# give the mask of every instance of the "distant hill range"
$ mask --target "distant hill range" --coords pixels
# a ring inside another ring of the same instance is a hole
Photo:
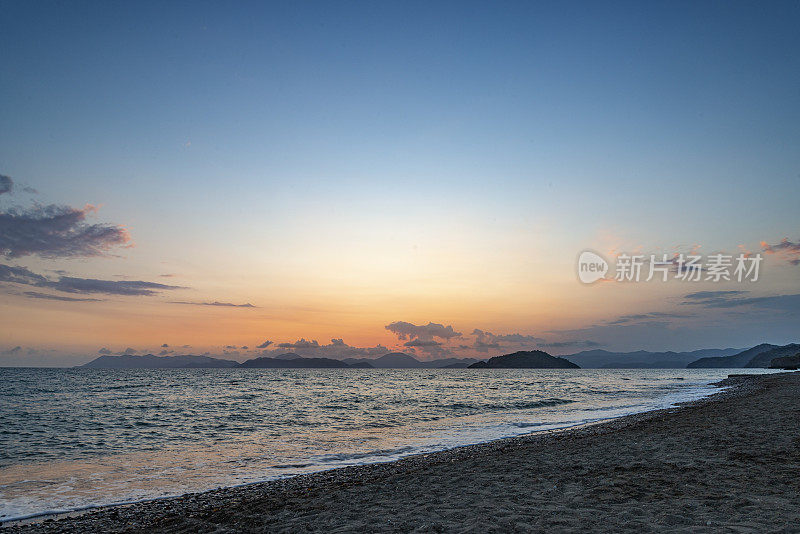
[[[687,352],[675,352],[671,351],[661,352],[638,351],[632,352],[612,352],[604,350],[590,350],[562,356],[583,368],[603,368],[607,369],[624,368],[685,368],[690,363],[704,357],[720,357],[729,356],[740,352],[744,349],[727,348],[723,349],[704,349]]]
[[[364,359],[349,358],[342,360],[351,365],[368,363],[375,368],[393,368],[397,369],[410,368],[419,368],[423,369],[440,368],[465,368],[472,364],[481,360],[473,358],[447,358],[424,361],[419,360],[409,354],[397,352],[393,352],[374,359]]]
[[[328,358],[305,358],[293,353],[287,353],[272,357],[262,357],[251,359],[241,363],[231,360],[222,359],[205,356],[191,355],[157,356],[151,354],[141,355],[101,356],[81,367],[90,368],[125,369],[136,368],[150,369],[159,368],[165,369],[172,368],[346,368],[355,367],[364,369],[365,365],[351,366],[342,361]]]
[[[259,357],[240,363],[235,361],[204,356],[190,355],[157,356],[152,354],[138,355],[101,356],[82,366],[88,368],[124,369],[137,368],[147,369],[164,368],[277,368],[281,369],[292,368],[356,368],[360,369],[381,368],[418,368],[422,369],[441,368],[465,368],[478,360],[474,358],[449,358],[426,361],[421,361],[406,353],[390,353],[375,359],[356,359],[352,358],[341,360],[326,358],[307,358],[294,353],[285,353],[270,357]]]
[[[240,368],[280,368],[284,369],[289,368],[350,368],[348,364],[342,361],[328,358],[306,358],[298,356],[294,358],[278,357],[260,357],[248,360],[238,365]]]
[[[122,369],[138,368],[147,369],[202,368],[274,368],[278,369],[299,368],[418,369],[499,368],[744,368],[769,368],[776,359],[791,357],[800,352],[800,344],[791,344],[782,346],[765,343],[746,350],[730,348],[722,349],[705,349],[687,352],[613,352],[602,350],[585,351],[570,355],[556,357],[539,350],[517,352],[491,358],[487,361],[473,358],[445,358],[423,361],[405,353],[393,352],[374,359],[358,358],[337,359],[317,357],[304,357],[294,353],[288,353],[254,358],[241,363],[232,360],[196,355],[157,356],[152,354],[140,355],[103,355],[81,366],[87,368]],[[788,359],[786,364],[778,367],[792,366]]]
[[[204,356],[191,355],[158,356],[151,354],[144,355],[121,355],[117,356],[103,355],[83,365],[84,368],[122,369],[139,368],[145,369],[166,368],[232,368],[240,365],[235,361]]]
[[[564,358],[559,357],[555,357],[543,351],[537,350],[531,351],[521,351],[491,358],[487,361],[480,361],[473,364],[468,367],[470,369],[491,369],[500,368],[523,369],[531,368],[544,369],[579,369],[580,367],[574,363]]]
[[[773,359],[782,357],[791,356],[800,351],[800,344],[792,344],[781,346],[764,343],[732,355],[720,357],[708,357],[699,359],[688,364],[686,368],[769,368]]]

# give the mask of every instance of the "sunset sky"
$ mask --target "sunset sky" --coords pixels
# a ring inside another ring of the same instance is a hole
[[[487,357],[524,348],[566,354],[586,350],[685,350],[800,341],[800,3],[771,1],[769,11],[754,2],[652,3],[444,3],[408,2],[320,3],[0,2],[0,365],[75,365],[105,353],[205,353],[240,359],[287,351],[332,357],[377,356],[398,349],[425,359],[454,356]],[[588,248],[611,260],[618,254],[763,254],[758,282],[578,282],[575,259]]]

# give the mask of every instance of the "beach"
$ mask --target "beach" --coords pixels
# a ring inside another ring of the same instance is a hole
[[[570,430],[534,434],[402,459],[394,462],[343,468],[262,483],[128,505],[102,508],[70,516],[5,526],[8,532],[292,532],[304,531],[499,532],[539,530],[666,531],[800,531],[800,373],[731,377],[720,384],[729,387],[710,397],[680,407],[635,415]]]

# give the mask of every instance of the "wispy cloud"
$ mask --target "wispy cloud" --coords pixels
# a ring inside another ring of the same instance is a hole
[[[636,323],[640,323],[645,321],[660,320],[667,318],[683,318],[691,316],[691,315],[685,313],[665,312],[648,312],[648,313],[624,315],[609,321],[605,324],[612,325],[620,325]]]
[[[224,302],[220,302],[216,301],[212,302],[201,302],[179,301],[172,301],[169,303],[176,304],[202,306],[228,307],[245,308],[257,308],[257,306],[249,303],[239,304]]]
[[[6,282],[24,285],[39,286],[45,286],[49,283],[51,283],[49,279],[41,275],[34,273],[27,268],[0,264],[0,282]]]
[[[722,309],[729,308],[751,307],[791,313],[800,313],[800,294],[790,294],[754,297],[746,296],[750,293],[746,291],[703,291],[688,294],[684,296],[683,304],[701,306],[701,307]]]
[[[565,348],[578,347],[589,348],[602,346],[602,344],[591,340],[568,340],[566,341],[550,342],[540,343],[538,347],[545,348]]]
[[[167,285],[158,283],[142,281],[115,281],[69,277],[62,277],[57,281],[47,286],[59,291],[71,293],[97,293],[118,295],[141,296],[151,296],[156,294],[161,291],[169,290],[186,289],[185,287]]]
[[[789,238],[784,238],[777,244],[771,245],[764,241],[761,242],[762,250],[767,254],[775,255],[782,258],[792,265],[800,265],[800,241],[796,242],[789,241]]]
[[[56,301],[75,302],[97,302],[102,301],[102,299],[90,298],[79,298],[56,295],[41,293],[33,291],[27,291],[23,293],[30,298],[52,300]]]
[[[4,282],[53,289],[64,293],[120,295],[129,296],[149,296],[154,295],[161,291],[182,289],[186,289],[179,286],[173,286],[143,281],[113,280],[103,280],[61,276],[56,280],[51,280],[24,267],[11,266],[0,264],[0,282]],[[45,298],[30,295],[33,298]]]

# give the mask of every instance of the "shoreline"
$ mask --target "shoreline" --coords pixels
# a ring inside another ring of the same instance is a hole
[[[641,411],[607,417],[576,423],[566,423],[562,426],[532,431],[526,433],[493,438],[483,441],[462,444],[442,449],[425,452],[415,452],[395,458],[348,465],[330,466],[322,466],[317,470],[303,473],[289,474],[252,482],[245,482],[176,494],[170,494],[131,500],[125,500],[100,504],[91,504],[64,510],[51,510],[33,513],[24,516],[5,519],[0,518],[0,529],[4,526],[19,526],[36,524],[46,521],[80,516],[99,510],[139,505],[157,501],[176,499],[213,492],[238,489],[274,483],[279,481],[302,476],[314,476],[330,471],[352,468],[362,468],[380,464],[389,464],[416,457],[426,457],[468,447],[476,447],[518,438],[528,438],[536,436],[575,431],[587,427],[607,424],[622,419],[667,410],[674,410],[678,407],[707,399],[723,392],[717,382],[708,382],[704,387],[710,389],[701,398],[685,401],[676,401],[666,408],[645,408]],[[750,376],[748,373],[740,376]]]
[[[642,412],[570,425],[559,428],[533,431],[527,434],[498,438],[483,442],[460,445],[427,453],[414,453],[395,459],[336,467],[324,467],[317,471],[289,475],[267,480],[237,484],[193,492],[127,501],[113,502],[108,504],[88,505],[71,510],[38,512],[27,516],[4,520],[0,519],[0,528],[14,526],[32,525],[51,520],[58,520],[63,518],[78,517],[94,511],[131,506],[159,501],[179,499],[194,495],[202,495],[208,493],[258,486],[303,476],[310,477],[331,471],[346,469],[367,467],[383,464],[389,464],[416,457],[426,457],[467,447],[479,446],[512,439],[574,431],[586,427],[606,424],[619,419],[659,411],[663,409],[655,409]],[[675,408],[668,408],[664,410],[677,409],[678,403]],[[721,392],[713,392],[709,397]]]
[[[744,398],[756,397],[773,382],[790,382],[798,386],[800,375],[782,373],[763,375],[731,375],[714,386],[729,386],[706,397],[670,408],[650,411],[564,429],[544,431],[425,454],[414,455],[393,461],[337,468],[262,482],[127,504],[121,504],[7,522],[2,525],[8,531],[46,532],[65,531],[113,531],[125,524],[134,528],[161,528],[166,520],[171,525],[164,530],[182,530],[181,523],[193,523],[192,530],[207,531],[218,529],[250,530],[238,524],[238,515],[252,519],[252,512],[245,502],[255,501],[270,504],[255,516],[267,530],[280,529],[293,522],[272,522],[274,512],[278,510],[296,517],[304,508],[309,494],[344,492],[344,488],[371,487],[371,494],[384,490],[384,481],[389,478],[407,478],[424,471],[429,472],[456,465],[472,463],[478,458],[497,465],[501,479],[509,473],[503,467],[503,456],[521,449],[546,447],[551,454],[565,456],[558,448],[579,441],[609,441],[609,436],[640,426],[652,425],[666,419],[680,420],[693,410],[712,410]],[[227,516],[227,521],[203,520],[189,519],[209,511]],[[335,514],[328,521],[339,522]],[[370,528],[378,528],[371,519]],[[556,464],[564,464],[563,457]],[[351,528],[361,528],[353,523]]]
[[[522,433],[518,432],[484,438],[479,441],[469,441],[427,450],[423,447],[392,457],[370,460],[360,463],[321,464],[311,471],[270,476],[254,481],[236,482],[189,490],[182,493],[164,493],[157,495],[77,506],[73,508],[53,508],[20,516],[0,518],[0,526],[24,525],[40,523],[49,519],[59,519],[67,517],[77,517],[98,510],[135,505],[156,501],[182,498],[186,496],[272,483],[280,480],[302,476],[312,476],[328,471],[352,467],[359,468],[372,465],[396,462],[404,459],[441,453],[460,448],[484,445],[503,440],[570,431],[589,426],[604,424],[619,419],[667,409],[673,409],[677,406],[719,394],[721,390],[716,385],[720,378],[700,384],[693,384],[680,392],[675,392],[659,399],[658,406],[637,406],[627,413],[619,414],[607,414],[578,422],[566,420],[559,422],[545,424],[544,428],[535,430],[527,429]]]

